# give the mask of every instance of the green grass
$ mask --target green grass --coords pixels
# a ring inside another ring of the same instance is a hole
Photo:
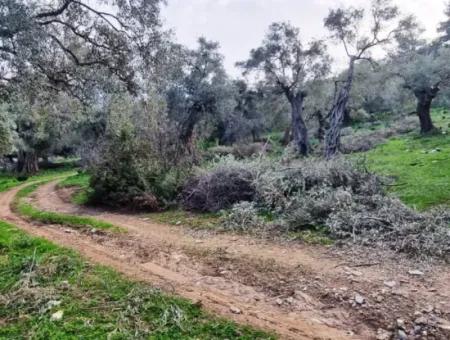
[[[90,176],[86,173],[79,173],[75,175],[68,177],[64,180],[58,184],[58,188],[76,188],[75,192],[71,198],[71,202],[77,205],[84,205],[88,203],[90,198],[91,190],[89,184],[90,180]]]
[[[393,139],[369,152],[364,154],[367,159],[369,169],[382,175],[391,176],[396,180],[394,185],[389,190],[410,206],[423,210],[437,205],[450,203],[450,115],[442,110],[433,110],[433,120],[443,133],[429,136],[422,136],[415,134],[411,134],[398,138]]]
[[[74,187],[87,188],[89,185],[90,177],[87,173],[81,172],[74,175],[66,178],[58,184],[58,187],[64,188],[65,187]]]
[[[30,237],[13,226],[0,221],[0,339],[243,339],[273,339],[273,336],[214,317],[202,311],[201,308],[181,298],[167,295],[148,285],[131,281],[112,270],[105,267],[89,264],[76,253],[39,238]],[[61,320],[56,321],[51,318],[52,314],[62,311],[63,315]]]
[[[17,179],[17,178],[14,174],[6,173],[0,173],[0,192],[6,191],[14,187],[22,184],[40,180],[44,181],[58,176],[70,175],[74,171],[69,168],[61,168],[59,169],[44,170],[33,176],[28,177],[25,181],[21,181]]]
[[[31,220],[46,224],[57,224],[75,228],[89,228],[105,230],[109,230],[113,232],[124,232],[124,230],[110,223],[98,220],[92,218],[54,212],[42,211],[36,208],[29,203],[24,201],[24,199],[30,196],[43,182],[39,182],[25,187],[18,192],[13,203],[13,209],[19,214]]]
[[[147,217],[151,219],[160,223],[168,224],[173,225],[181,225],[186,227],[190,227],[195,229],[217,229],[220,225],[220,214],[208,213],[193,213],[185,211],[179,210],[170,210],[158,213],[153,213],[145,215]]]

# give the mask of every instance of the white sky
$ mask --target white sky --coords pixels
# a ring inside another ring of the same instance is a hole
[[[288,21],[300,28],[302,41],[306,41],[312,38],[325,38],[327,33],[323,26],[323,19],[327,14],[329,8],[334,8],[340,5],[367,6],[371,0],[168,0],[168,5],[162,10],[166,28],[173,28],[177,41],[190,47],[195,47],[198,37],[202,36],[220,43],[222,53],[225,57],[225,65],[229,73],[234,76],[238,76],[241,72],[233,65],[238,61],[245,60],[248,56],[251,49],[259,46],[269,25],[276,21]],[[446,0],[394,0],[404,14],[415,14],[426,30],[426,37],[435,37],[438,23],[443,20]],[[342,51],[338,47],[329,49],[338,65],[343,59]]]

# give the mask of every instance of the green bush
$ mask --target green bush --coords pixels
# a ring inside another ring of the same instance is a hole
[[[154,152],[153,147],[149,141],[143,140],[137,135],[131,126],[123,126],[117,134],[110,134],[102,146],[99,159],[93,163],[90,170],[91,176],[90,185],[92,189],[91,201],[113,207],[125,207],[140,210],[157,211],[169,204],[176,198],[185,179],[190,170],[190,166],[186,163],[179,165],[175,163],[176,159],[162,159]]]

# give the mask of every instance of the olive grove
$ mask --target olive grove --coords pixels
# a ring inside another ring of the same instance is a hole
[[[289,22],[271,23],[260,46],[252,50],[248,59],[237,64],[245,77],[235,79],[227,73],[219,43],[200,37],[195,47],[190,48],[177,43],[172,33],[163,26],[160,14],[164,2],[157,0],[117,0],[93,1],[75,0],[43,1],[5,0],[0,5],[0,151],[17,173],[30,174],[39,171],[39,166],[55,156],[73,156],[81,159],[80,164],[91,170],[96,198],[118,203],[136,200],[138,206],[161,206],[176,198],[193,169],[218,156],[231,155],[243,158],[273,152],[277,157],[288,152],[283,148],[290,143],[296,156],[321,155],[328,159],[348,150],[366,150],[369,146],[342,147],[342,130],[348,127],[346,140],[353,139],[347,134],[355,124],[371,123],[388,116],[394,119],[403,118],[415,109],[422,134],[435,131],[429,110],[434,104],[447,101],[450,82],[448,35],[448,20],[436,24],[438,35],[432,42],[422,39],[420,26],[412,16],[403,16],[391,0],[373,0],[369,9],[338,7],[330,10],[323,27],[331,34],[327,39],[303,41],[298,27]],[[328,47],[332,43],[338,43],[344,50],[347,62],[346,68],[337,73]],[[125,185],[117,185],[123,177]]]

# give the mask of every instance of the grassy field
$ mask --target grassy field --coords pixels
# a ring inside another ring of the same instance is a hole
[[[390,176],[395,179],[395,184],[389,190],[396,195],[407,204],[421,210],[437,205],[450,203],[450,115],[442,110],[434,110],[433,115],[434,122],[441,130],[440,134],[429,136],[421,136],[417,134],[411,134],[393,139],[369,152],[364,154],[368,162],[369,169],[383,175]]]
[[[108,230],[115,232],[124,232],[121,228],[117,227],[110,223],[98,220],[88,217],[82,217],[74,215],[43,211],[39,210],[29,203],[25,202],[24,199],[32,194],[43,182],[39,182],[25,187],[18,192],[13,203],[13,208],[17,213],[30,220],[44,223],[64,225],[74,228],[90,228]]]
[[[269,335],[205,314],[199,307],[179,298],[166,295],[147,285],[130,281],[108,268],[89,264],[74,252],[54,245],[44,240],[28,236],[13,226],[0,221],[0,339],[273,339]]]

